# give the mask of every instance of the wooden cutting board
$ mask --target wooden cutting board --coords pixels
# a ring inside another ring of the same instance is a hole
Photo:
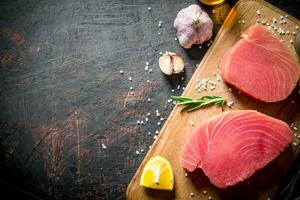
[[[128,200],[191,199],[201,199],[206,200],[210,195],[213,200],[224,199],[229,199],[233,200],[242,199],[258,199],[265,200],[273,195],[278,187],[280,181],[289,168],[292,159],[296,153],[292,150],[296,147],[292,145],[287,150],[276,159],[249,179],[239,184],[228,189],[220,189],[212,185],[202,171],[198,170],[185,176],[185,172],[180,165],[179,157],[183,147],[187,139],[199,123],[214,115],[218,114],[222,112],[221,108],[214,106],[190,113],[181,113],[182,106],[175,106],[168,119],[164,125],[157,139],[148,153],[132,179],[127,189],[126,195]],[[300,21],[290,16],[286,19],[287,24],[280,24],[280,16],[284,16],[287,14],[266,2],[254,0],[255,1],[240,1],[234,6],[216,37],[212,45],[206,54],[182,95],[192,97],[198,97],[205,94],[222,96],[234,101],[234,105],[231,109],[253,109],[269,115],[283,120],[289,123],[293,123],[300,124],[300,96],[298,93],[299,87],[283,102],[268,104],[256,102],[241,94],[234,89],[231,93],[228,85],[221,81],[219,81],[215,90],[204,93],[198,93],[195,89],[198,80],[209,77],[216,81],[213,72],[217,72],[217,68],[221,58],[225,51],[240,39],[240,32],[244,30],[251,25],[255,24],[257,19],[261,21],[267,19],[269,24],[275,16],[277,21],[274,26],[281,27],[286,31],[290,31],[290,34],[280,35],[279,38],[283,40],[286,45],[290,45],[290,50],[295,54],[294,47],[290,44],[290,40],[294,40],[295,35],[291,34],[299,24]],[[158,191],[144,188],[138,185],[142,171],[146,162],[154,155],[161,155],[167,158],[170,162],[173,168],[175,183],[175,187],[172,192]],[[260,16],[257,15],[257,9],[261,12]],[[294,142],[299,143],[298,139],[295,137]],[[190,197],[190,193],[195,193],[194,197]],[[207,190],[207,194],[202,193]]]

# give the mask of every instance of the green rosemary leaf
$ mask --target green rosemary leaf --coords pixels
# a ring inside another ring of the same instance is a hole
[[[212,105],[221,105],[222,107],[222,111],[226,100],[222,97],[216,96],[203,96],[200,98],[194,99],[196,98],[190,98],[182,96],[171,96],[171,99],[176,100],[178,103],[178,105],[183,105],[185,106],[183,110],[181,111],[185,111],[190,112],[201,108],[205,106]]]
[[[174,100],[177,100],[181,102],[190,101],[194,99],[191,98],[179,96],[172,96],[170,97]]]

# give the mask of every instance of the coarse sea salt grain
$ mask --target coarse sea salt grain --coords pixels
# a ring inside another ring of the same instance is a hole
[[[295,142],[292,143],[293,146],[297,146],[297,143]]]
[[[226,104],[230,109],[234,103],[233,101],[227,101]]]
[[[124,74],[124,71],[122,70],[120,70],[120,74]]]

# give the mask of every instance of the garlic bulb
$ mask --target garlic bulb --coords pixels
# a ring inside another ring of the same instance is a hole
[[[159,66],[161,70],[164,74],[169,75],[175,74],[183,72],[184,66],[184,62],[182,58],[174,53],[170,52],[166,52],[164,55],[159,58]]]
[[[174,26],[176,30],[176,34],[182,47],[186,48],[190,48],[193,44],[201,44],[206,41],[210,39],[212,35],[213,26],[213,22],[212,21],[209,17],[207,13],[202,10],[198,5],[190,5],[190,6],[179,11],[174,21]]]

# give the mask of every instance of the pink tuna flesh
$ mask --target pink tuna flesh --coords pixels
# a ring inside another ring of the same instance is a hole
[[[191,172],[200,167],[208,177],[212,183],[218,187],[223,188],[234,185],[250,177],[258,170],[265,166],[279,155],[288,145],[292,139],[292,132],[288,125],[282,121],[252,110],[238,110],[225,112],[209,119],[201,124],[190,137],[184,147],[181,157],[181,161],[182,167]]]
[[[275,102],[283,100],[288,97],[295,87],[298,81],[300,74],[300,67],[295,57],[286,46],[267,29],[261,25],[253,25],[246,30],[241,36],[241,39],[232,47],[227,50],[222,59],[219,65],[219,68],[223,79],[243,92],[253,98],[265,102]]]

